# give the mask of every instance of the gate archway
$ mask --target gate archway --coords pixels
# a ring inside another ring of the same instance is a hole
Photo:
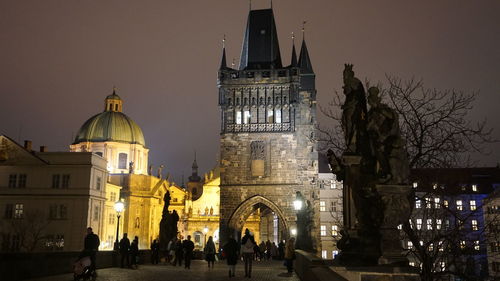
[[[261,195],[254,195],[241,203],[235,210],[230,217],[228,224],[228,230],[234,234],[235,239],[239,240],[241,238],[243,229],[245,222],[252,213],[260,206],[264,206],[268,208],[278,217],[279,225],[279,233],[280,239],[287,239],[289,235],[289,225],[282,210],[278,207],[275,203]]]

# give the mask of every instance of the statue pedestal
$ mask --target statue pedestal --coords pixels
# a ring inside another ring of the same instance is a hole
[[[376,189],[380,196],[384,205],[384,218],[380,229],[381,239],[381,252],[382,256],[379,259],[378,263],[382,265],[389,265],[408,266],[408,259],[402,255],[403,249],[401,243],[400,230],[397,229],[398,225],[408,221],[411,214],[411,208],[409,198],[412,192],[410,185],[376,185]]]

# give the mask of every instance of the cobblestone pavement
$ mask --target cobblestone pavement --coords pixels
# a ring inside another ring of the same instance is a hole
[[[120,281],[160,281],[164,280],[183,281],[209,281],[228,280],[235,281],[240,280],[287,281],[298,281],[300,280],[296,274],[288,274],[282,262],[278,261],[262,261],[253,263],[252,278],[244,278],[244,265],[240,261],[236,266],[236,278],[228,278],[228,269],[225,261],[220,261],[215,264],[215,268],[208,270],[206,261],[197,260],[193,260],[190,270],[178,266],[176,267],[169,265],[162,264],[156,265],[142,265],[137,269],[127,269],[115,268],[99,269],[96,281],[109,281],[113,280]],[[69,281],[73,280],[73,274],[64,274],[30,280],[37,281]]]

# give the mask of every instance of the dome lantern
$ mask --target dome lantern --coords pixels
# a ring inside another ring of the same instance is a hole
[[[112,94],[107,96],[105,100],[105,110],[103,111],[122,112],[122,105],[123,103],[121,99],[116,93],[116,87],[113,87],[113,92]]]

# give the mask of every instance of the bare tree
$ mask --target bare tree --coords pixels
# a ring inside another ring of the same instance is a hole
[[[486,247],[491,224],[498,221],[499,217],[483,224],[481,219],[483,210],[482,205],[478,205],[475,210],[457,210],[456,206],[449,205],[448,198],[438,191],[421,193],[416,198],[416,205],[410,221],[402,226],[402,239],[405,243],[404,247],[409,260],[415,262],[414,266],[421,266],[420,276],[422,281],[449,280],[449,276],[455,276],[465,280],[484,280],[487,274]],[[487,204],[488,200],[486,198],[482,203]]]
[[[469,160],[469,153],[475,152],[485,154],[489,153],[485,148],[486,144],[498,142],[492,135],[492,129],[487,126],[486,120],[474,123],[469,120],[469,114],[474,104],[477,93],[468,93],[452,90],[441,90],[425,88],[422,80],[411,79],[406,81],[393,76],[386,76],[388,87],[380,87],[385,101],[391,107],[395,109],[399,115],[401,131],[407,143],[407,150],[411,168],[442,167],[453,167],[466,165]],[[320,106],[320,110],[330,121],[327,126],[318,126],[318,139],[322,149],[332,149],[339,156],[345,147],[340,121],[341,108],[344,98],[336,91],[326,107]]]
[[[30,211],[25,214],[22,218],[12,219],[1,228],[9,228],[12,238],[16,240],[16,246],[12,248],[13,251],[32,252],[38,249],[42,245],[40,245],[46,238],[44,231],[50,223],[46,216],[43,212],[37,211]]]

